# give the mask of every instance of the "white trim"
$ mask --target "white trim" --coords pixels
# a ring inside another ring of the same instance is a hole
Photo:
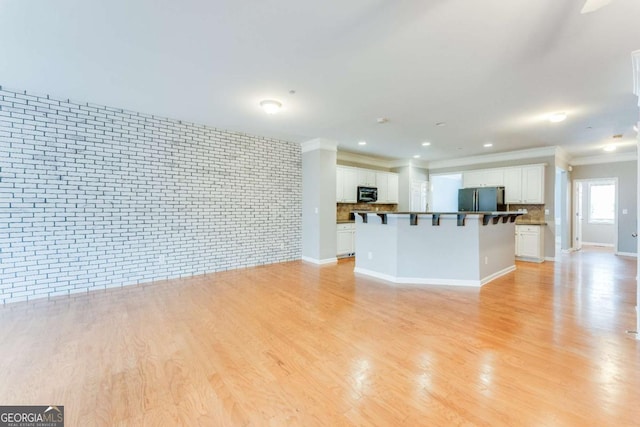
[[[543,258],[538,258],[526,256],[515,256],[515,260],[526,262],[543,263],[548,258],[542,257]],[[554,261],[556,260],[552,257],[548,257],[550,261]]]
[[[607,243],[589,242],[584,242],[583,240],[582,244],[583,246],[587,246],[606,247],[611,247],[611,248],[615,247],[615,245],[611,243]]]
[[[620,153],[604,155],[592,156],[575,158],[569,163],[573,166],[586,165],[599,164],[620,162],[631,161],[637,161],[637,153],[632,152],[630,153]]]
[[[358,164],[385,168],[390,169],[399,167],[410,166],[428,169],[428,162],[414,159],[405,160],[399,160],[383,158],[346,151],[339,150],[337,154],[337,162],[350,162]]]
[[[638,256],[638,254],[637,253],[625,252],[615,252],[615,255],[620,256],[624,256],[637,258]]]
[[[428,167],[431,169],[437,169],[490,163],[495,162],[544,157],[555,157],[559,147],[554,146],[552,147],[545,147],[507,152],[452,159],[429,162]]]
[[[322,260],[305,256],[302,256],[300,260],[318,265],[323,265],[328,264],[337,263],[337,258],[335,257],[326,259],[322,259]]]
[[[634,87],[633,92],[636,96],[640,97],[640,50],[637,50],[631,53],[633,73],[633,85]],[[638,104],[640,107],[640,99]]]
[[[316,138],[311,140],[300,143],[302,154],[310,151],[318,150],[337,151],[337,143],[331,140],[320,138]]]
[[[545,262],[546,261],[555,262],[557,261],[556,257],[544,257]]]
[[[389,169],[390,167],[390,160],[382,158],[364,155],[356,153],[346,151],[338,150],[337,155],[337,161],[350,162],[366,165],[381,167]]]
[[[387,281],[396,284],[430,285],[443,286],[455,286],[476,287],[480,287],[489,282],[499,277],[509,273],[515,270],[517,266],[513,265],[488,276],[480,280],[468,280],[433,278],[399,277],[390,275],[359,267],[354,267],[354,273],[368,276]]]

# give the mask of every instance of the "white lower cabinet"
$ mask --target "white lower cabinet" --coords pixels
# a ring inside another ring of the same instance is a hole
[[[544,262],[544,241],[543,226],[537,225],[516,225],[515,239],[516,257],[521,260],[525,261]]]
[[[346,223],[344,224],[337,224],[337,256],[343,256],[353,254],[355,253],[355,223]]]

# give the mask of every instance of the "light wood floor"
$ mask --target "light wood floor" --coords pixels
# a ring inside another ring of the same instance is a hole
[[[518,263],[516,271],[479,289],[444,287],[399,287],[353,275],[353,261],[320,267],[294,262],[38,302],[14,304],[0,308],[0,404],[64,404],[68,426],[116,425],[219,426],[337,426],[341,425],[418,426],[482,425],[491,426],[637,426],[640,421],[640,342],[624,331],[635,327],[635,259],[618,257],[606,252],[587,251],[542,264]]]

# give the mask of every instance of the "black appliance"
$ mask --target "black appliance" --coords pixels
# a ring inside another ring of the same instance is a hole
[[[469,188],[459,189],[458,198],[458,210],[471,212],[478,211],[492,212],[499,211],[506,211],[505,196],[505,187],[479,187],[477,188]]]
[[[373,187],[357,186],[357,201],[360,202],[371,203],[377,201],[377,187]]]

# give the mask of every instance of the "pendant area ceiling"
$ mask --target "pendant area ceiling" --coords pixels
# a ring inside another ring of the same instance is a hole
[[[112,106],[214,126],[220,128],[300,142],[320,137],[337,141],[341,150],[405,160],[419,154],[426,161],[559,145],[575,156],[606,155],[601,148],[615,142],[618,152],[635,152],[635,124],[638,120],[638,101],[632,92],[631,52],[640,49],[640,0],[615,0],[593,13],[581,14],[583,0],[430,0],[366,0],[307,2],[288,0],[239,1],[183,0],[91,1],[83,0],[0,0],[0,86]],[[258,103],[266,98],[281,101],[284,110],[274,116],[263,113]],[[564,111],[569,116],[562,123],[548,123],[545,114]]]

